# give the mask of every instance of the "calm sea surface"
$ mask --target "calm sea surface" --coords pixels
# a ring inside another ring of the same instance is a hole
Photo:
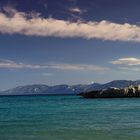
[[[140,99],[136,98],[116,99],[84,99],[80,97],[76,96],[17,96],[12,97],[0,97],[0,140],[140,140]]]

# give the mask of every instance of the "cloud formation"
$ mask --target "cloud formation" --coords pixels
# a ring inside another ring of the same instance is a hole
[[[71,8],[68,10],[74,13],[82,14],[83,12],[80,8],[76,7],[72,7],[74,8]]]
[[[77,71],[98,71],[96,72],[100,71],[99,72],[108,70],[108,68],[103,67],[95,65],[79,64],[75,64],[59,63],[52,63],[44,65],[40,65],[26,64],[20,62],[16,62],[9,60],[5,60],[1,59],[0,62],[0,68],[15,69],[55,69],[62,70]],[[51,73],[46,73],[43,75],[49,76],[50,74]]]
[[[140,71],[140,67],[119,67],[120,70],[125,70],[126,73],[126,71],[130,71],[139,72]]]
[[[42,73],[42,76],[50,77],[55,75],[52,73],[48,73],[44,72],[46,73]]]
[[[59,63],[57,64],[52,64],[48,65],[48,68],[57,69],[62,70],[66,70],[81,71],[95,71],[99,72],[109,70],[109,68],[107,68],[95,65],[81,64],[69,64],[63,63]]]
[[[124,65],[133,66],[140,65],[140,59],[132,57],[128,57],[130,58],[121,58],[114,61],[111,61],[112,64],[117,64]]]
[[[13,69],[26,69],[24,68],[31,69],[35,69],[46,68],[44,66],[38,65],[25,64],[20,62],[19,63],[9,60],[0,60],[0,68],[4,68]]]
[[[136,25],[132,25],[128,23],[121,24],[110,22],[105,20],[98,22],[93,21],[85,22],[80,21],[74,22],[62,20],[60,20],[52,18],[45,18],[41,17],[39,13],[35,14],[32,13],[28,14],[23,12],[19,12],[14,9],[6,8],[8,9],[5,8],[3,12],[1,10],[0,15],[0,33],[5,34],[20,34],[30,36],[41,36],[48,37],[46,36],[61,37],[63,38],[68,37],[79,37],[87,39],[97,39],[108,40],[117,41],[115,40],[124,41],[136,41],[140,42],[140,27]],[[72,9],[74,10],[78,12],[78,9]]]

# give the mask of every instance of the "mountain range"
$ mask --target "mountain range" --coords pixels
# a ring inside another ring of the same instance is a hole
[[[94,90],[98,90],[105,89],[110,87],[114,87],[121,88],[127,87],[131,85],[138,85],[140,84],[140,80],[135,81],[127,80],[116,80],[103,84],[96,83],[90,84],[69,85],[60,85],[50,86],[42,84],[38,84],[22,86],[19,86],[15,88],[0,92],[0,95],[63,95],[70,95],[70,94],[74,95],[78,94],[82,92],[85,92]]]

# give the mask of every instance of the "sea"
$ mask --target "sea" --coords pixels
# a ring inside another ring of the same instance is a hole
[[[105,99],[85,99],[79,96],[6,96],[2,96],[0,99],[0,140],[140,140],[140,98],[127,98]]]

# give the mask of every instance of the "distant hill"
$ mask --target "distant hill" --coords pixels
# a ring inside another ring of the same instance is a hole
[[[21,86],[11,89],[1,92],[0,91],[0,95],[53,95],[57,94],[58,95],[62,94],[67,95],[71,94],[75,95],[82,92],[96,90],[107,89],[105,88],[114,87],[121,88],[128,87],[130,85],[136,85],[140,84],[140,80],[135,81],[127,80],[116,80],[108,83],[102,84],[97,83],[86,85],[78,84],[80,85],[61,85],[49,86],[41,84],[29,85],[25,86]]]
[[[71,94],[76,94],[84,91],[84,89],[88,86],[86,85],[75,85],[71,86],[67,85],[60,85],[50,86],[39,84],[37,85],[36,83],[35,85],[31,85],[21,86],[11,89],[1,92],[0,91],[0,95],[52,95],[59,94],[57,95],[62,94],[68,95]]]

